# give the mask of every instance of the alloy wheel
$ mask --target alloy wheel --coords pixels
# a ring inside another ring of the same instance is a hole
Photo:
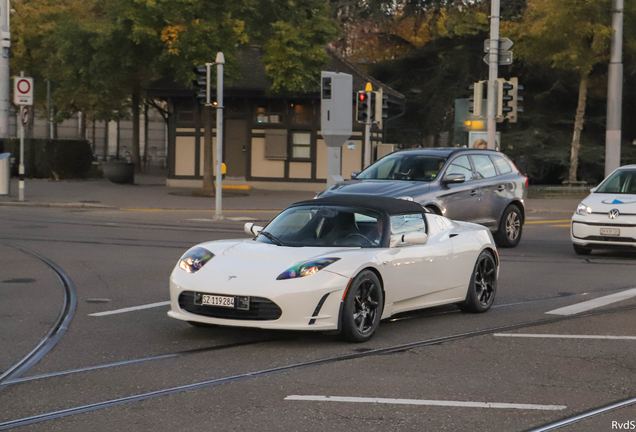
[[[357,289],[354,300],[353,317],[354,323],[360,334],[365,334],[373,330],[379,303],[379,288],[373,281],[366,279],[360,283]]]
[[[489,256],[483,256],[477,266],[475,274],[475,288],[477,296],[477,299],[482,306],[487,307],[491,303],[494,292],[495,271],[496,272],[494,263]]]
[[[512,211],[506,219],[506,223],[505,228],[507,237],[512,241],[516,240],[519,235],[520,231],[521,223],[519,216],[516,211]]]

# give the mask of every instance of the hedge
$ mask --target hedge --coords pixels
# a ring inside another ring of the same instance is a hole
[[[79,179],[87,178],[91,169],[93,157],[90,144],[85,140],[35,139],[25,139],[24,149],[25,153],[25,175],[30,178]],[[0,148],[4,148],[4,152],[9,152],[15,160],[15,164],[12,168],[12,174],[16,176],[19,162],[20,142],[18,138],[0,140]]]

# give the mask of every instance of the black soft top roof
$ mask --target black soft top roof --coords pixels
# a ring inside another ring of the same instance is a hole
[[[418,203],[411,201],[387,197],[367,195],[348,195],[342,194],[295,203],[291,207],[310,205],[317,206],[348,206],[368,209],[388,213],[389,215],[409,213],[422,213],[426,210]]]

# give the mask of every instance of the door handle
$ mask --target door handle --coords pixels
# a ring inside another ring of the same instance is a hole
[[[501,192],[505,190],[506,189],[504,185],[500,185],[497,187],[497,191]]]
[[[455,237],[459,235],[458,233],[451,233],[449,236],[449,238],[451,238]]]
[[[470,193],[471,196],[476,196],[478,193],[478,191],[476,190],[471,190]]]

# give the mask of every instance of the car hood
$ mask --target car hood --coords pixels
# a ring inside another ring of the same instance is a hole
[[[617,209],[622,213],[636,213],[636,195],[601,193],[593,193],[581,201],[591,208],[594,213],[601,213],[608,212],[613,209]]]
[[[325,197],[337,194],[370,195],[391,197],[396,198],[407,196],[415,198],[429,191],[430,187],[430,183],[416,181],[394,180],[352,180],[336,184],[321,194],[320,197]]]
[[[283,272],[298,263],[321,257],[336,257],[341,258],[354,252],[362,252],[366,249],[356,248],[328,247],[288,247],[259,242],[250,239],[232,242],[211,242],[197,245],[206,248],[216,256],[202,268],[201,273],[214,272],[222,276],[251,275],[265,278],[276,277]]]

